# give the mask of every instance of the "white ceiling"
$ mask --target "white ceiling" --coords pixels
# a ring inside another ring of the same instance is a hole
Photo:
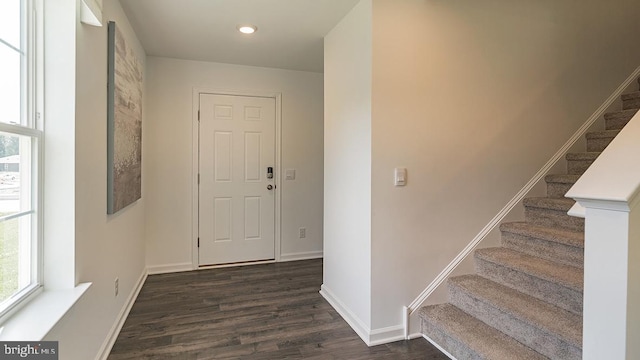
[[[120,0],[125,12],[148,55],[184,59],[318,72],[323,72],[323,37],[351,10],[358,0]],[[236,28],[240,24],[253,24],[259,28],[254,35],[242,35]]]

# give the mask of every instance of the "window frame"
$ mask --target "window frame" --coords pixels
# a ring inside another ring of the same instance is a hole
[[[21,191],[30,191],[31,209],[6,216],[4,220],[15,219],[24,216],[31,216],[30,233],[30,284],[12,295],[0,309],[0,323],[5,321],[43,290],[44,273],[43,240],[43,217],[44,131],[42,115],[44,102],[43,71],[43,37],[43,7],[42,0],[21,0],[21,48],[26,49],[26,54],[20,65],[21,77],[21,120],[19,124],[4,123],[0,122],[0,131],[12,135],[17,135],[31,138],[30,158],[30,187],[21,188]]]

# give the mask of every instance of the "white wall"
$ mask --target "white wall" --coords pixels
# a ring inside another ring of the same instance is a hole
[[[322,256],[323,142],[322,74],[314,73],[191,61],[154,57],[147,57],[147,103],[143,141],[145,214],[147,261],[150,271],[183,270],[192,268],[193,223],[192,204],[193,181],[192,176],[192,127],[193,123],[192,96],[193,88],[202,88],[237,91],[282,93],[282,169],[296,169],[296,180],[282,182],[277,186],[281,194],[281,256],[285,259]],[[306,227],[306,238],[298,239],[298,227]]]
[[[541,1],[523,2],[503,0],[475,1],[373,0],[372,151],[371,325],[373,330],[402,325],[401,306],[409,304],[513,196],[640,63],[640,48],[629,41],[629,35],[640,32],[640,8],[635,0],[620,1],[613,5],[596,0],[573,2]],[[392,181],[393,167],[408,167],[408,185],[403,188],[395,188]]]
[[[78,1],[64,1],[69,11],[76,10],[75,93],[75,119],[68,124],[67,143],[75,144],[75,171],[75,178],[70,181],[75,188],[75,201],[54,204],[61,209],[75,207],[75,282],[93,282],[92,287],[46,337],[46,340],[60,341],[61,359],[69,360],[74,359],[83,360],[95,358],[123,308],[126,300],[137,284],[145,268],[144,239],[144,200],[139,201],[113,216],[106,215],[106,138],[106,115],[107,21],[114,20],[144,65],[145,53],[128,23],[118,1],[105,1],[103,11],[105,27],[92,27],[79,23]],[[114,279],[119,278],[119,297],[114,296]],[[53,127],[61,120],[51,116],[45,120]],[[143,113],[147,110],[143,105]]]
[[[324,125],[325,143],[324,151],[325,155],[324,239],[324,272],[322,293],[341,313],[362,337],[366,337],[371,325],[371,148],[371,31],[372,1],[361,1],[325,38],[325,121]]]

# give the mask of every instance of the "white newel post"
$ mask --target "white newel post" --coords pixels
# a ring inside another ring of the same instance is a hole
[[[583,340],[583,360],[625,360],[640,359],[640,114],[637,113],[565,196],[576,200],[577,204],[569,211],[570,215],[585,217]]]
[[[636,197],[635,203],[631,203],[589,199],[576,199],[585,209],[585,268],[583,326],[583,360],[616,359],[636,359],[640,358],[640,278],[640,208]]]

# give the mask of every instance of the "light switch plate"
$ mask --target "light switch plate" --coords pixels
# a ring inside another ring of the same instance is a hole
[[[285,172],[285,180],[295,180],[296,176],[296,170],[294,169],[286,169]]]
[[[394,185],[397,186],[404,186],[406,185],[407,177],[407,172],[406,168],[395,168],[394,173]]]

